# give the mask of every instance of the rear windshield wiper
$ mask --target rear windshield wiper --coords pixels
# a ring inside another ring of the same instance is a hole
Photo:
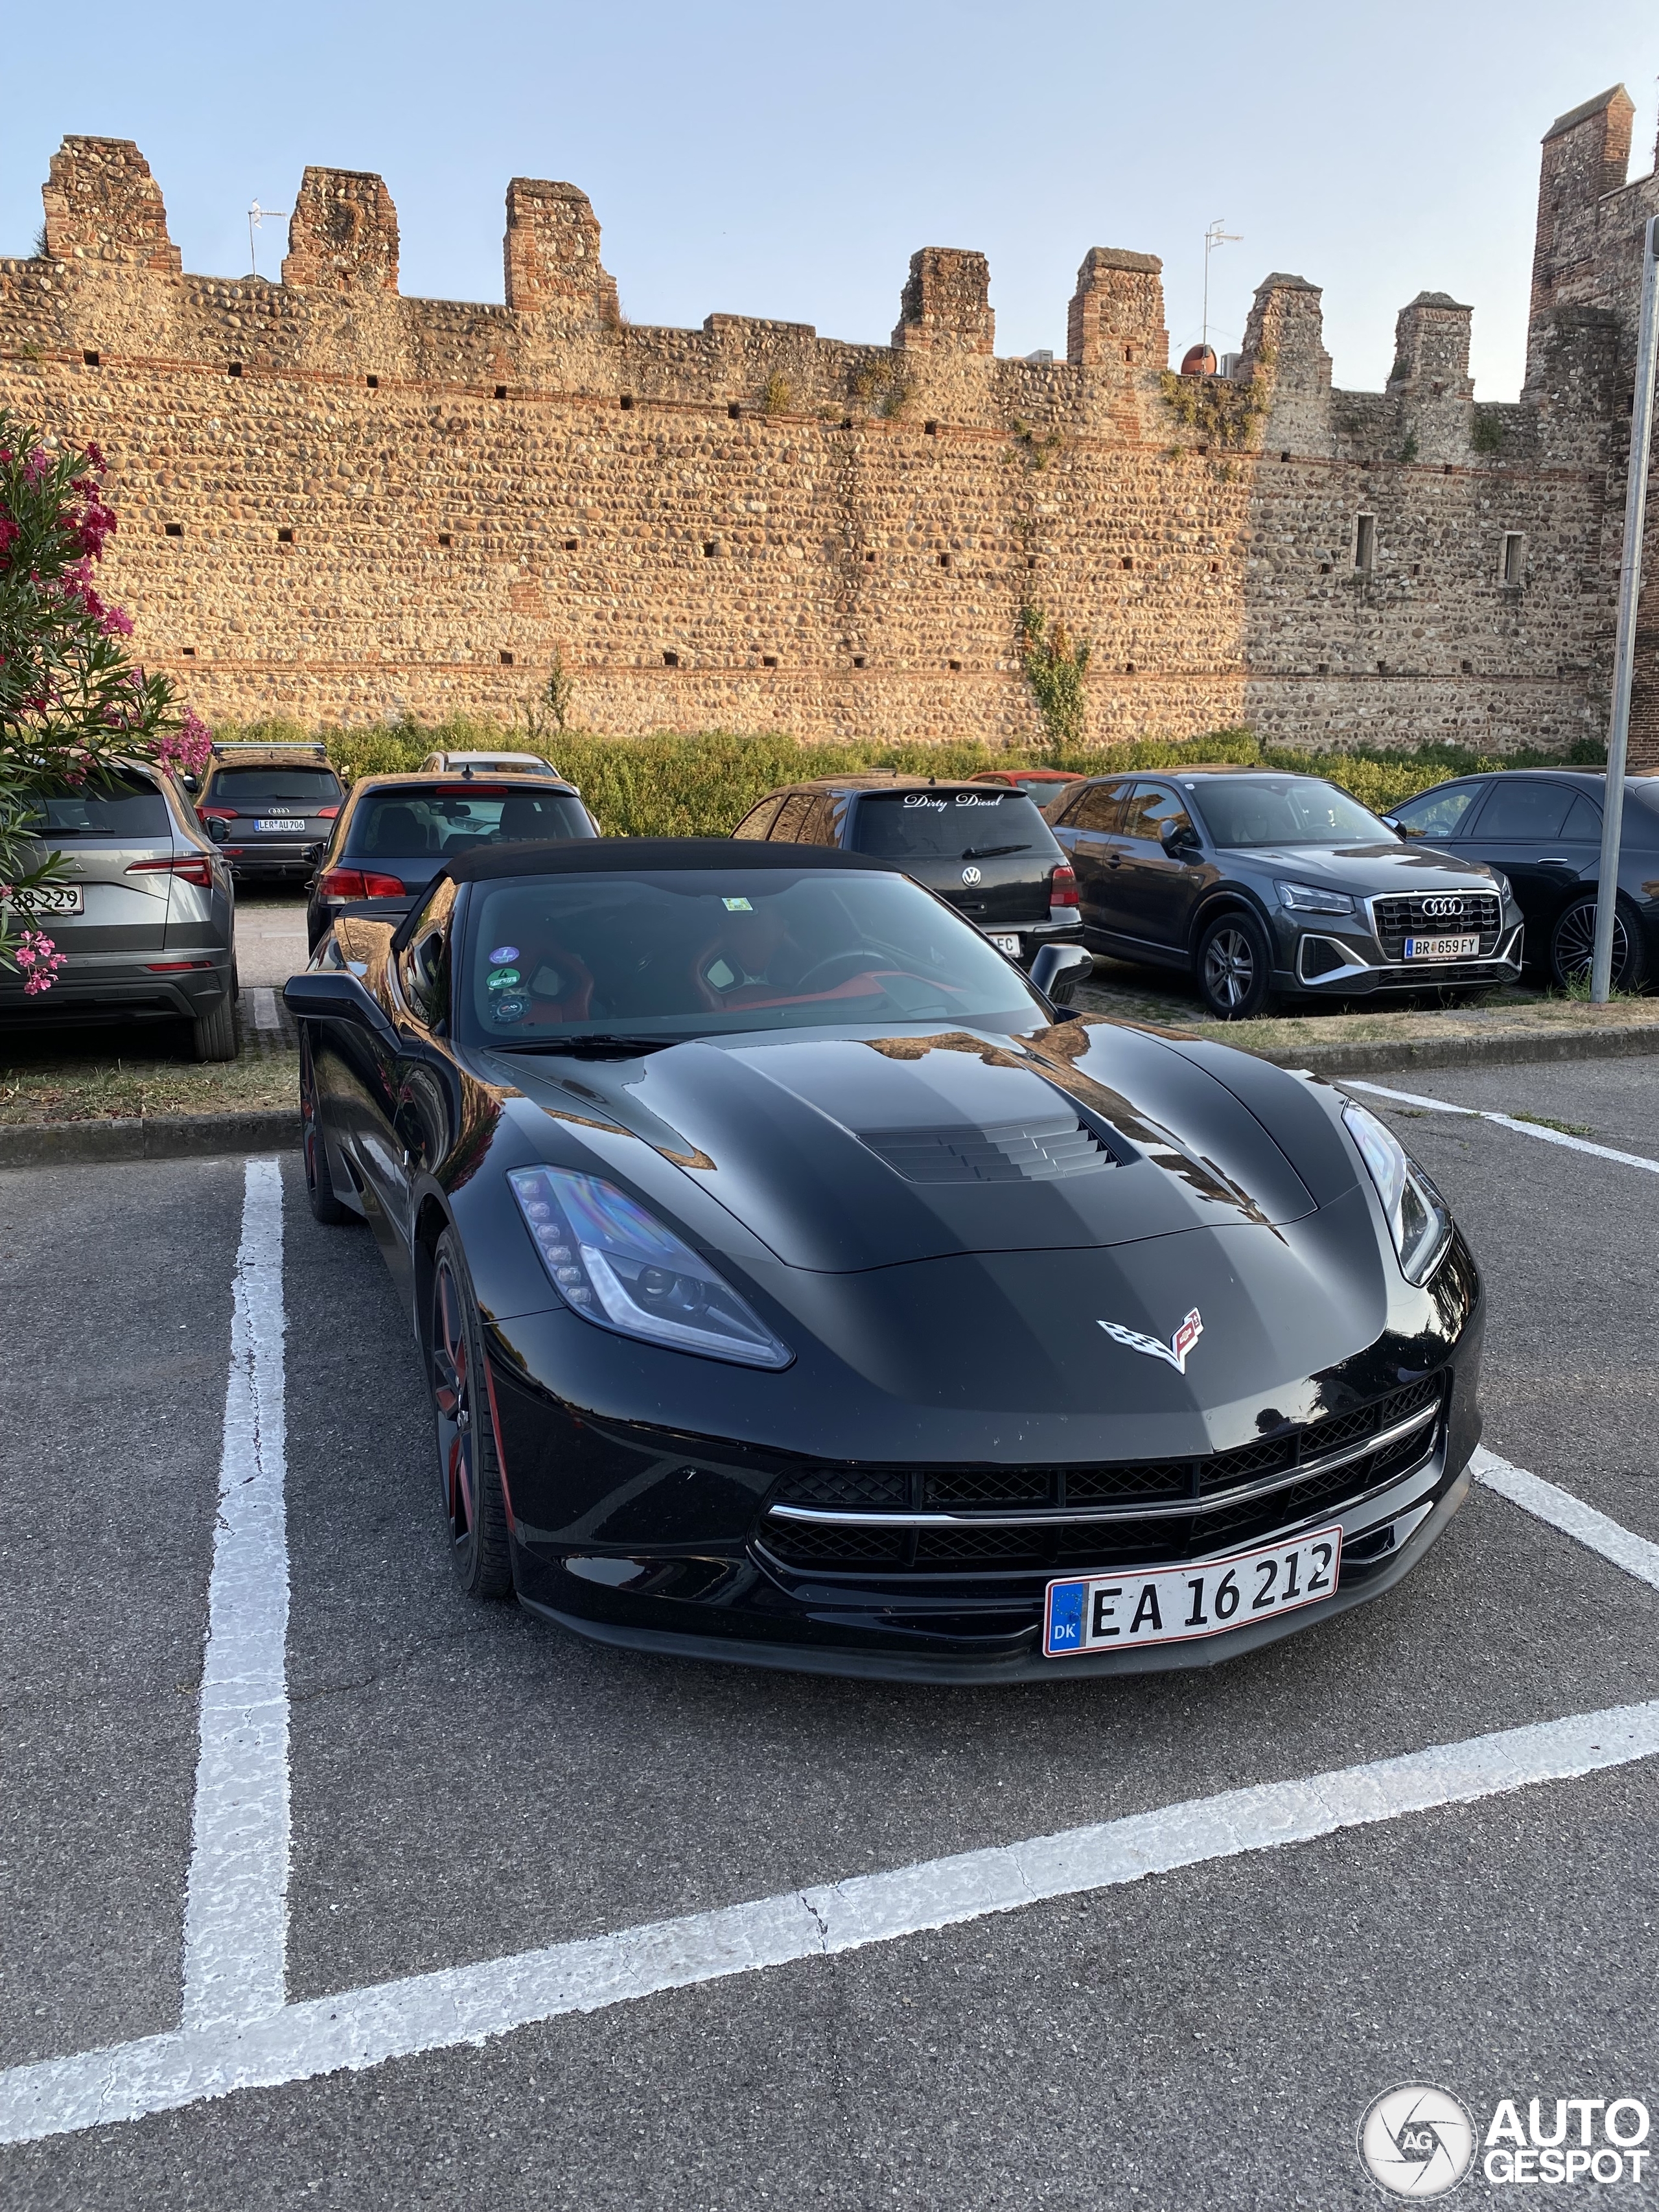
[[[657,1051],[690,1039],[657,1036],[631,1036],[617,1033],[590,1033],[571,1037],[490,1041],[485,1048],[505,1052],[523,1054],[559,1052],[583,1054],[607,1055],[611,1054],[632,1055]]]
[[[1029,842],[995,845],[987,848],[965,848],[960,856],[964,859],[977,859],[1003,855],[1031,848]]]

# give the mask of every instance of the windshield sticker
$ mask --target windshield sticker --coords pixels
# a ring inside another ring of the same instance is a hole
[[[507,945],[495,949],[489,955],[490,964],[498,966],[518,959],[520,948],[515,945]]]
[[[753,912],[751,902],[746,897],[724,897],[721,901],[722,907],[728,912]]]
[[[489,1004],[489,1011],[493,1019],[500,1025],[515,1024],[524,1019],[530,1011],[530,1001],[521,992],[492,1000]]]
[[[520,972],[515,966],[497,969],[487,977],[487,989],[492,993],[509,989],[520,983],[521,980]]]

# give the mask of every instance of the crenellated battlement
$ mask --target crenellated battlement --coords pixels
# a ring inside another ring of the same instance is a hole
[[[1495,746],[1595,734],[1603,720],[1622,397],[1632,323],[1631,243],[1656,187],[1625,183],[1632,105],[1619,88],[1559,120],[1545,142],[1527,388],[1518,406],[1480,406],[1469,371],[1470,307],[1425,289],[1400,311],[1393,372],[1377,393],[1335,387],[1316,284],[1279,272],[1257,289],[1235,380],[1171,379],[1160,260],[1127,248],[1090,248],[1069,304],[1065,359],[998,357],[988,263],[972,250],[927,246],[913,256],[888,343],[824,338],[811,325],[718,311],[694,330],[633,325],[623,316],[592,205],[574,184],[514,178],[507,187],[502,304],[410,299],[399,291],[399,220],[381,177],[310,167],[295,196],[280,283],[185,274],[149,164],[129,141],[66,138],[44,189],[46,254],[0,262],[0,398],[73,436],[96,435],[116,464],[124,525],[113,558],[148,659],[179,672],[210,711],[356,719],[391,712],[516,712],[556,650],[577,677],[579,712],[599,727],[789,726],[804,734],[1035,736],[1016,645],[1020,606],[1034,599],[1094,640],[1089,710],[1095,735],[1188,734],[1245,720],[1286,738],[1454,737]]]

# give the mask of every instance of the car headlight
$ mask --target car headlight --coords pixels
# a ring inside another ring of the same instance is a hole
[[[1351,915],[1356,910],[1352,896],[1340,891],[1293,882],[1276,881],[1275,887],[1281,905],[1288,910],[1327,914]]]
[[[1451,1216],[1431,1179],[1406,1152],[1391,1131],[1368,1109],[1349,1100],[1341,1109],[1344,1121],[1358,1149],[1382,1202],[1403,1275],[1414,1285],[1425,1282],[1445,1249],[1451,1233]]]
[[[636,1201],[599,1178],[549,1167],[510,1170],[507,1178],[551,1283],[572,1310],[595,1324],[651,1343],[758,1367],[781,1369],[794,1357],[718,1273]]]

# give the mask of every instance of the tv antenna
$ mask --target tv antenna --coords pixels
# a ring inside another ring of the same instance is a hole
[[[256,198],[251,204],[248,212],[250,246],[251,274],[258,276],[256,234],[262,227],[264,219],[268,216],[277,218],[285,216],[289,211],[262,208]]]
[[[1242,234],[1229,234],[1224,231],[1224,218],[1215,218],[1205,233],[1205,250],[1201,344],[1207,349],[1208,292],[1211,256],[1218,246],[1225,243],[1242,242]]]

